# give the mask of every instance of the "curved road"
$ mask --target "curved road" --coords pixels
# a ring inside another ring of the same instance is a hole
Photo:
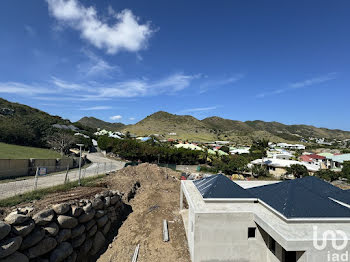
[[[125,162],[109,159],[105,157],[100,153],[93,153],[89,154],[86,154],[88,159],[93,163],[85,168],[83,166],[81,172],[81,177],[85,177],[94,176],[108,172],[118,170],[124,167]],[[0,183],[0,199],[3,199],[20,194],[34,190],[35,178],[31,178],[29,179],[21,180],[4,183]],[[37,189],[63,184],[66,176],[66,171],[55,174],[56,175],[39,176],[37,182]],[[68,177],[70,181],[74,181],[78,180],[79,174],[79,169],[69,170]]]

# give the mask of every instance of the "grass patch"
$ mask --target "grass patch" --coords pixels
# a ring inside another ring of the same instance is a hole
[[[31,158],[46,159],[52,159],[61,158],[60,154],[52,150],[41,148],[29,147],[3,143],[0,143],[0,159],[27,159]]]
[[[73,188],[78,187],[78,181],[75,181],[64,184],[55,186],[42,189],[40,189],[25,193],[1,200],[0,201],[0,207],[8,207],[17,205],[22,203],[26,203],[35,200],[39,200],[49,194],[68,191],[69,190]],[[89,177],[81,179],[81,186],[84,187],[93,187],[97,185],[98,181],[99,180],[105,177],[105,173],[97,176]]]

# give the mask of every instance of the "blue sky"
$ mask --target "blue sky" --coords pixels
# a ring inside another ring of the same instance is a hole
[[[350,130],[349,112],[350,80],[350,2],[346,0],[328,1],[317,0],[303,1],[179,1],[43,0],[3,0],[0,4],[0,96],[11,101],[20,102],[75,121],[84,116],[94,116],[107,121],[134,123],[154,112],[162,110],[178,114],[190,114],[199,118],[215,115],[236,120],[254,120],[277,121],[289,124],[310,124],[323,127]]]

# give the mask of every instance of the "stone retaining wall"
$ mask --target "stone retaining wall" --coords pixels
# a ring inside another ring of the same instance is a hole
[[[3,221],[0,221],[0,262],[26,262],[30,261],[51,262],[60,262],[88,261],[90,257],[96,255],[106,243],[106,237],[113,224],[123,219],[125,206],[123,202],[121,194],[117,191],[107,191],[97,194],[92,200],[83,200],[58,204],[34,214],[33,214],[33,208],[27,207],[18,209],[9,214]]]

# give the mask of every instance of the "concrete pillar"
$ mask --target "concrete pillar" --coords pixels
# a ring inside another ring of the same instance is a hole
[[[183,208],[183,192],[182,183],[181,181],[180,188],[180,212]]]

